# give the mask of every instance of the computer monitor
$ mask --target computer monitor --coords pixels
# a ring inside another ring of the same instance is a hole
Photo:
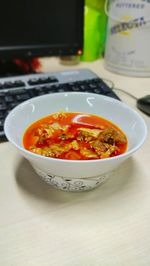
[[[35,57],[52,56],[61,56],[81,54],[83,49],[83,35],[84,13],[84,0],[45,0],[41,1],[37,0],[6,0],[1,2],[0,29],[0,60],[12,60],[15,58],[26,59]]]

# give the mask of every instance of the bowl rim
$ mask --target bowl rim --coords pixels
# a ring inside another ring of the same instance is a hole
[[[107,96],[94,93],[82,92],[73,92],[67,91],[65,92],[58,92],[46,95],[42,95],[34,97],[19,104],[9,112],[9,113],[5,119],[4,124],[4,130],[6,137],[10,143],[11,143],[19,150],[29,156],[34,158],[35,159],[43,159],[47,161],[52,161],[56,162],[56,161],[61,163],[66,162],[70,164],[73,163],[83,164],[91,163],[96,162],[94,163],[113,161],[113,160],[117,160],[117,158],[124,158],[128,157],[132,154],[134,153],[142,146],[146,139],[148,131],[147,126],[143,117],[134,109],[125,103],[116,99]],[[8,121],[13,112],[18,111],[16,110],[25,105],[29,104],[33,101],[37,101],[41,98],[51,97],[68,95],[73,95],[83,95],[94,96],[106,99],[107,101],[116,102],[120,105],[126,108],[136,115],[141,122],[143,126],[144,133],[142,138],[140,142],[133,148],[129,151],[128,150],[122,154],[117,156],[102,159],[84,160],[72,160],[64,159],[49,157],[44,156],[33,153],[27,150],[22,146],[18,145],[15,141],[13,141],[10,135],[7,131],[7,127]]]

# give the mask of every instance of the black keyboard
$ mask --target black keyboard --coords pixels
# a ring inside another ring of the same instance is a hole
[[[120,100],[119,98],[105,82],[94,73],[92,71],[85,69],[79,70],[73,70],[49,73],[35,74],[14,77],[2,78],[0,80],[0,141],[5,141],[6,140],[3,128],[5,118],[10,111],[19,104],[26,100],[30,99],[30,98],[50,93],[62,92],[73,91],[77,91],[95,93],[105,95]]]

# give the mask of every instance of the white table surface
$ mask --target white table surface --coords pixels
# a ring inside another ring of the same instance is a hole
[[[98,188],[89,192],[75,193],[63,192],[55,189],[46,184],[37,176],[28,162],[18,154],[14,147],[9,142],[0,143],[0,266],[114,266],[150,266],[150,132],[150,118],[138,111],[143,117],[148,127],[148,136],[146,141],[142,148],[138,151],[119,168],[105,184]],[[66,69],[88,68],[92,70],[101,77],[112,80],[117,87],[129,92],[138,97],[150,94],[150,78],[141,78],[127,77],[111,73],[104,69],[103,60],[88,63],[84,62],[74,66],[64,66],[59,63],[59,59],[53,58],[47,58],[42,61],[43,71],[57,71]],[[122,100],[129,105],[136,109],[135,100],[122,92],[116,91]]]

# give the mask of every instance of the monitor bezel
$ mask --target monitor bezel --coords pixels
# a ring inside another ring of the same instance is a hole
[[[84,35],[84,4],[85,0],[77,0],[78,7],[78,18],[77,23],[78,21],[77,28],[77,38],[75,43],[67,44],[60,44],[50,45],[52,44],[46,45],[39,45],[41,44],[34,45],[30,45],[10,46],[0,47],[0,60],[5,60],[3,59],[10,60],[16,58],[25,58],[23,59],[30,58],[38,57],[57,56],[65,56],[82,54],[83,50],[83,46],[84,38],[83,33]]]

